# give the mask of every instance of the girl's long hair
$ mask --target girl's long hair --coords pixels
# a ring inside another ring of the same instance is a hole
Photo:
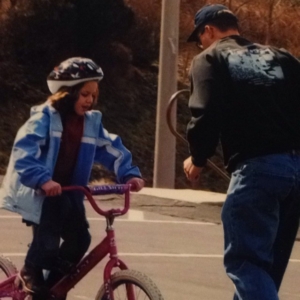
[[[80,95],[80,91],[86,82],[84,82],[74,86],[68,87],[64,87],[60,88],[58,92],[48,97],[48,102],[49,100],[51,104],[61,115],[65,115],[69,113],[74,112],[74,106]],[[97,102],[98,95],[98,91],[97,94],[93,102],[91,109],[94,107]]]

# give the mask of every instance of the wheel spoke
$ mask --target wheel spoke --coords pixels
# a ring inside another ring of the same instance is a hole
[[[111,287],[113,291],[114,300],[164,300],[160,292],[157,287],[150,278],[143,274],[137,271],[129,270],[123,270],[112,275],[111,282]],[[105,292],[104,284],[100,289],[96,298],[96,300],[106,300]],[[131,298],[129,292],[133,294]]]
[[[125,283],[118,286],[118,287],[114,289],[114,299],[117,300],[128,300],[127,289],[126,285],[128,285],[128,283]],[[132,283],[129,284],[133,285],[133,291],[135,299],[136,300],[147,300],[152,299],[147,296],[147,295],[140,287]]]

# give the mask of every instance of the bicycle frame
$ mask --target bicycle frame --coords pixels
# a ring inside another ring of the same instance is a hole
[[[18,279],[18,275],[16,274],[8,278],[0,283],[0,299],[3,298],[7,297],[11,298],[15,300],[24,300],[26,296],[27,295],[25,291],[21,290],[19,290],[17,284],[15,284],[16,280]]]
[[[108,185],[106,186],[96,186],[88,187],[76,186],[64,187],[63,190],[66,191],[74,190],[83,192],[96,212],[106,218],[107,225],[106,230],[106,237],[79,262],[76,267],[72,268],[70,272],[51,288],[49,298],[54,299],[64,297],[70,289],[74,287],[84,276],[109,254],[109,259],[105,266],[103,278],[107,300],[114,300],[114,298],[110,283],[110,279],[113,268],[117,267],[121,270],[129,269],[124,262],[118,258],[117,248],[115,240],[115,233],[112,225],[115,217],[123,215],[129,210],[130,185]],[[125,201],[123,209],[112,209],[104,212],[96,203],[92,195],[102,195],[106,194],[125,194]],[[17,284],[18,279],[17,274],[0,283],[0,298],[5,297],[11,297],[15,300],[21,300],[25,298],[26,292],[19,290]],[[132,286],[128,285],[127,287],[128,299],[134,300],[134,298]]]

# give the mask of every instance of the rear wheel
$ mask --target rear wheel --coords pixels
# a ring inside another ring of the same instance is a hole
[[[148,277],[142,273],[136,271],[130,270],[123,270],[112,275],[111,282],[112,288],[113,290],[114,300],[150,300],[164,300],[159,290],[152,280]],[[105,293],[104,285],[103,284],[96,297],[96,300],[107,300]],[[132,291],[133,297],[129,296]]]
[[[16,274],[18,272],[16,267],[15,266],[8,257],[0,256],[0,269],[1,271],[0,276],[0,280],[2,281],[7,278],[11,276],[12,275]]]
[[[5,280],[9,277],[17,273],[18,272],[16,267],[15,266],[8,257],[0,256],[0,282],[1,282]],[[9,297],[1,297],[1,300],[7,299],[13,299],[15,298]],[[12,291],[14,288],[13,286]]]

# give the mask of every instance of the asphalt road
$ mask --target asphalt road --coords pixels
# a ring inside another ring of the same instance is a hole
[[[184,299],[193,300],[228,300],[232,299],[233,287],[224,272],[222,264],[223,238],[221,225],[213,223],[203,222],[177,217],[172,217],[151,212],[144,212],[137,210],[131,210],[127,216],[116,221],[115,225],[119,255],[131,269],[142,271],[152,278],[162,292],[165,300],[180,300]],[[31,235],[31,231],[22,224],[19,216],[0,209],[1,242],[0,247],[0,253],[10,257],[17,267],[21,268]],[[300,287],[299,283],[300,273],[300,245],[297,241],[294,250],[280,294],[282,300],[293,300],[300,299]],[[97,267],[84,278],[69,294],[68,300],[86,299],[94,299],[102,283],[102,275],[104,263],[100,263]],[[87,214],[90,224],[90,228],[93,240],[92,247],[104,236],[105,222],[102,217],[97,216],[87,202]],[[106,200],[103,205],[106,207],[112,203]]]

